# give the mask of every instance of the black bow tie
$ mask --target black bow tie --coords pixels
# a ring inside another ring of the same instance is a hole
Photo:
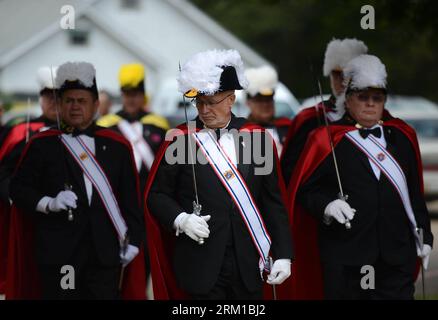
[[[366,139],[367,138],[369,134],[371,134],[378,138],[379,138],[382,136],[382,132],[380,127],[377,127],[373,129],[363,129],[365,128],[359,129],[359,134],[363,137],[361,138]]]
[[[79,136],[80,135],[86,135],[90,137],[94,137],[95,129],[93,125],[92,125],[87,128],[83,130],[80,130],[76,128],[72,131],[72,136],[75,137]]]

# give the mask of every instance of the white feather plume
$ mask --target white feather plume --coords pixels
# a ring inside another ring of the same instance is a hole
[[[278,75],[276,71],[273,67],[267,65],[257,68],[250,68],[245,71],[245,75],[249,82],[248,88],[246,90],[251,96],[255,96],[257,93],[262,92],[268,90],[275,90],[278,83]]]
[[[57,67],[55,66],[50,67],[48,66],[43,66],[38,69],[37,74],[37,81],[39,86],[39,90],[48,89],[52,89],[56,88],[55,84],[55,80],[57,72]]]
[[[386,88],[386,84],[387,74],[385,66],[378,57],[371,55],[360,55],[349,62],[345,68],[343,72],[344,76],[344,82],[345,86],[354,89],[362,89],[370,87],[381,88]]]
[[[344,69],[344,68],[350,60],[362,54],[366,54],[368,51],[368,49],[364,42],[353,38],[353,39],[346,38],[342,40],[338,39],[334,39],[328,44],[326,49],[323,70],[324,76],[329,76],[332,70],[339,68]]]
[[[84,86],[89,87],[93,87],[93,81],[95,77],[96,73],[94,66],[90,63],[86,62],[68,62],[63,64],[58,68],[56,76],[56,84],[58,88],[62,86],[65,81],[74,81],[79,80]]]
[[[243,62],[239,53],[235,50],[219,50],[215,49],[198,53],[193,56],[182,66],[181,71],[177,79],[178,84],[178,88],[181,93],[185,93],[191,89],[195,89],[199,92],[208,95],[212,95],[216,93],[220,87],[220,79],[223,69],[220,67],[227,66],[232,66],[235,68],[239,83],[244,89],[248,86],[248,82],[244,74],[244,69]]]

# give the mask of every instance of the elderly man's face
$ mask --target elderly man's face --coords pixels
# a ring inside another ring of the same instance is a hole
[[[201,121],[209,128],[222,128],[227,125],[230,119],[231,115],[231,109],[235,101],[235,95],[233,90],[218,93],[214,95],[208,96],[201,96],[197,97],[195,101],[199,116]]]
[[[330,80],[332,92],[336,97],[340,96],[343,92],[345,88],[343,82],[343,75],[342,71],[333,70],[330,74]]]
[[[55,121],[56,121],[57,115],[57,108],[56,101],[54,96],[53,91],[45,90],[40,95],[40,104],[42,111],[43,115],[50,120]]]
[[[386,103],[386,95],[383,90],[379,89],[369,88],[371,89],[360,90],[362,91],[353,92],[347,96],[346,101],[346,107],[351,117],[355,120],[361,125],[365,127],[369,128],[375,125],[382,117],[385,101]]]
[[[258,123],[266,123],[271,121],[274,117],[275,112],[274,101],[273,96],[269,96],[255,95],[257,96],[247,99],[247,104],[250,109],[251,113],[252,120]]]

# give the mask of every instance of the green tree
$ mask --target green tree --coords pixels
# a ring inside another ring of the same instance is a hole
[[[222,0],[192,0],[196,5],[274,64],[279,70],[280,78],[297,96],[302,98],[316,94],[316,84],[310,70],[310,64],[320,78],[326,44],[333,38],[355,37],[364,41],[369,48],[369,52],[380,57],[387,67],[389,88],[391,93],[410,95],[421,95],[438,102],[437,80],[438,50],[438,2],[430,0],[371,0],[367,1],[353,0],[333,0],[329,1],[315,0],[248,0],[244,1]],[[361,7],[368,4],[375,8],[375,30],[363,30],[359,24],[363,16],[360,12]],[[328,80],[322,83],[328,93]]]

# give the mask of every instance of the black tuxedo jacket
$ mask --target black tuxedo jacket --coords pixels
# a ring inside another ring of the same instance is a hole
[[[199,201],[202,206],[202,215],[212,215],[209,223],[210,235],[202,246],[184,234],[176,238],[174,252],[174,271],[180,286],[190,294],[200,294],[207,293],[213,286],[217,280],[227,246],[232,246],[236,255],[241,278],[250,291],[262,288],[262,282],[259,271],[259,256],[247,229],[236,206],[209,164],[202,164],[196,163],[195,168],[199,197]],[[287,215],[279,190],[277,170],[275,162],[272,172],[266,175],[254,175],[254,169],[258,166],[252,158],[251,164],[243,164],[239,160],[238,169],[244,179],[260,211],[272,240],[271,249],[274,259],[285,258],[292,258],[292,244]],[[192,213],[193,209],[194,191],[191,166],[187,164],[169,165],[164,157],[159,167],[147,200],[150,211],[164,227],[174,234],[173,224],[176,217],[182,212]],[[228,128],[239,129],[245,123],[245,119],[233,117]],[[243,148],[251,147],[238,141],[236,145],[239,149],[239,154],[243,155]],[[198,127],[202,129],[202,124],[197,120]]]
[[[32,215],[35,220],[35,246],[37,261],[41,264],[64,264],[70,262],[76,250],[87,238],[93,243],[99,259],[103,265],[116,265],[120,264],[119,253],[120,248],[117,234],[111,221],[95,188],[93,187],[91,206],[88,200],[82,170],[67,151],[57,135],[48,136],[43,133],[31,141],[11,182],[10,189],[12,199],[17,207]],[[113,132],[105,136],[95,135],[95,157],[107,175],[127,225],[130,243],[139,247],[144,235],[144,221],[139,204],[138,178],[133,162],[132,151],[127,140]],[[77,209],[73,209],[74,221],[67,221],[67,211],[43,213],[36,211],[37,203],[45,196],[55,197],[60,191],[65,190],[65,183],[71,184],[73,192],[78,196]],[[100,130],[108,130],[96,128],[96,132]],[[115,134],[119,139],[114,139]]]
[[[329,227],[322,222],[325,207],[338,196],[339,190],[333,159],[329,154],[307,181],[299,190],[299,200],[304,207],[321,222],[319,226],[319,243],[322,261],[351,265],[372,264],[379,256],[392,265],[399,265],[412,262],[416,257],[415,242],[404,207],[396,190],[383,173],[377,179],[365,154],[361,151],[348,138],[343,137],[335,148],[344,193],[348,195],[348,202],[352,208],[357,210],[354,218],[351,222],[352,227],[349,231],[344,226],[333,220]],[[424,229],[424,242],[432,246],[433,239],[428,213],[424,199],[421,193],[415,152],[408,138],[397,128],[383,127],[388,150],[397,160],[401,166],[407,179],[411,203],[418,226]],[[336,123],[343,124],[342,119]]]

